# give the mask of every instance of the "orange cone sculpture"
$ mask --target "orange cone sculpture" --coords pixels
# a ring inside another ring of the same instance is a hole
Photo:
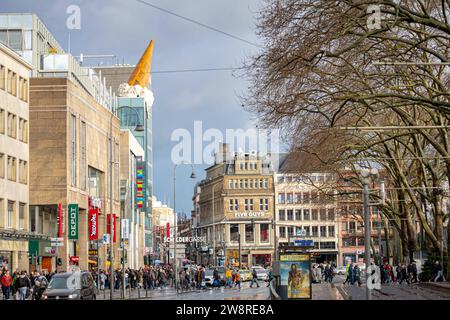
[[[149,83],[151,69],[152,55],[154,45],[154,41],[151,40],[145,51],[139,61],[129,79],[127,83],[131,86],[139,85],[143,88],[147,87]]]

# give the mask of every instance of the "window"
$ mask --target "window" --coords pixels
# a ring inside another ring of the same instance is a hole
[[[314,191],[312,192],[311,193],[311,203],[314,204],[318,203],[318,193]]]
[[[5,155],[2,153],[0,153],[0,178],[5,178]]]
[[[260,210],[262,210],[260,211],[264,210],[264,199],[261,198],[260,200],[259,209]]]
[[[335,235],[335,227],[333,226],[328,226],[328,236],[330,237],[334,237]]]
[[[27,120],[20,118],[19,119],[19,140],[26,143],[28,142],[28,125]]]
[[[76,178],[77,165],[76,160],[77,162],[76,156],[77,158],[76,149],[77,149],[76,142],[76,117],[75,115],[71,115],[69,128],[70,134],[70,163],[71,181],[71,185],[72,187],[76,187],[77,179]]]
[[[5,111],[4,109],[0,109],[0,133],[3,134],[5,133]],[[1,73],[0,76],[1,78]]]
[[[248,179],[244,179],[244,188],[247,189],[248,189]]]
[[[288,227],[288,237],[290,237],[294,236],[294,228],[292,227]]]
[[[6,90],[5,89],[5,83],[6,85],[5,76],[6,76],[5,71],[5,66],[1,65],[0,66],[0,89]],[[0,35],[1,33],[3,31],[0,31]],[[1,35],[0,37],[0,42],[1,40]]]
[[[243,187],[243,181],[241,178],[239,181],[239,188],[242,189]]]
[[[229,211],[234,211],[234,199],[229,199]]]
[[[301,209],[296,209],[295,212],[295,220],[300,221],[302,220],[301,213]]]
[[[295,193],[294,198],[294,203],[297,204],[301,204],[301,193]]]
[[[309,204],[310,202],[310,196],[309,192],[304,192],[303,195],[303,204]]]
[[[243,163],[240,163],[240,170],[243,170]]]
[[[278,203],[281,204],[285,204],[285,194],[283,193],[279,193],[278,196]]]
[[[245,242],[248,243],[253,243],[254,241],[254,225],[252,224],[246,224],[245,227]]]
[[[310,227],[309,226],[305,226],[304,228],[305,236],[310,236]]]
[[[244,206],[246,211],[251,210],[253,210],[253,199],[245,199],[244,201],[244,205],[246,206]]]
[[[227,182],[229,182],[229,189],[232,189],[233,187],[233,182],[231,179]]]
[[[100,171],[94,168],[89,166],[88,169],[88,174],[89,178],[88,179],[89,183],[88,184],[89,189],[88,191],[90,196],[98,198],[102,197],[103,190],[102,189],[102,184],[103,172]]]
[[[8,113],[7,130],[8,136],[15,138],[17,137],[17,132],[16,115],[12,114],[13,113]]]
[[[248,170],[248,164],[246,161],[244,164],[244,169],[247,170]]]
[[[238,199],[229,199],[229,211],[237,211],[238,209]]]
[[[249,163],[249,170],[253,170],[253,163]]]
[[[25,209],[26,204],[22,203],[19,203],[19,229],[23,230],[25,227]]]
[[[284,209],[280,209],[279,212],[279,220],[282,221],[286,220],[285,214],[285,210]]]
[[[287,212],[287,220],[289,221],[293,221],[293,211],[292,209],[288,209]]]
[[[238,187],[238,180],[234,180],[234,188],[237,189]]]
[[[355,231],[355,227],[356,229],[355,224],[355,222],[354,221],[350,221],[349,224],[349,231],[350,233],[354,233]]]
[[[348,230],[348,226],[347,222],[342,222],[341,229],[342,227],[342,231],[347,231]]]
[[[87,122],[81,121],[80,126],[80,180],[81,188],[82,190],[86,190],[86,140],[86,123]]]
[[[331,209],[328,209],[328,220],[330,221],[334,221],[335,219],[335,211],[332,207]]]
[[[357,245],[360,246],[364,246],[365,244],[365,239],[363,237],[359,237],[358,239],[357,237]]]
[[[254,170],[257,170],[257,163],[254,163]]]
[[[17,169],[16,158],[12,157],[13,156],[8,156],[7,161],[7,171],[8,179],[12,181],[16,181],[16,175]]]
[[[115,192],[114,197],[115,195],[115,200],[119,200],[120,194],[120,184],[119,165],[119,143],[115,143],[114,154],[114,176],[116,181],[115,182]]]
[[[253,187],[253,179],[249,179],[249,188],[252,189]]]
[[[279,227],[279,234],[280,238],[286,238],[286,228],[284,227]]]
[[[268,179],[264,179],[264,188],[266,188],[267,190],[268,186]]]
[[[292,183],[293,180],[292,176],[286,176],[286,182],[288,183]]]
[[[14,72],[10,70],[8,70],[8,74],[7,81],[8,82],[7,87],[7,92],[15,96],[17,95],[17,74]]]
[[[311,218],[310,215],[310,210],[308,209],[304,209],[303,214],[303,219],[306,221],[312,220],[309,218]]]
[[[302,234],[302,230],[301,226],[297,226],[299,227],[296,227],[296,234],[297,236],[301,236]]]
[[[325,226],[320,226],[320,236],[322,237],[326,237],[327,235],[327,227]]]
[[[269,242],[269,224],[260,224],[260,241],[263,242]]]
[[[239,224],[230,224],[230,241],[233,242],[239,242]]]
[[[312,226],[312,236],[314,237],[318,237],[318,226]]]
[[[327,210],[325,209],[320,209],[320,220],[322,221],[326,221],[327,219]]]
[[[15,207],[15,202],[9,201],[8,202],[7,212],[6,227],[8,228],[12,228],[13,226],[13,222]]]
[[[288,193],[287,196],[287,204],[293,204],[293,195],[292,193]]]
[[[311,211],[312,215],[312,219],[313,221],[317,221],[318,219],[318,213],[317,209],[312,209]]]
[[[343,241],[343,247],[349,247],[356,246],[356,239],[352,237],[348,238],[343,238],[342,243]]]
[[[333,241],[327,241],[325,242],[320,242],[320,248],[323,249],[335,249],[335,242]]]
[[[20,183],[27,184],[28,170],[27,165],[27,161],[21,160],[19,160],[19,181]]]
[[[267,211],[269,210],[269,200],[270,199],[266,198],[264,200],[264,210]]]
[[[263,187],[263,179],[259,179],[259,188],[262,189]]]

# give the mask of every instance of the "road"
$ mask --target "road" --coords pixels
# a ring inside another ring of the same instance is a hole
[[[414,284],[409,285],[405,281],[402,285],[396,283],[392,284],[384,284],[381,286],[381,290],[372,290],[372,299],[375,300],[450,300],[450,291],[446,292],[426,287],[422,285]],[[336,276],[333,281],[336,287],[340,287],[348,296],[352,300],[366,300],[366,288],[364,279],[362,279],[362,284],[360,288],[358,285],[344,285],[343,282],[345,281],[344,276]]]

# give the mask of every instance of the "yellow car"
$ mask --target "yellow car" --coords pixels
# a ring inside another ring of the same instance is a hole
[[[239,270],[239,272],[241,276],[242,282],[249,281],[253,280],[252,279],[252,272],[249,270]]]

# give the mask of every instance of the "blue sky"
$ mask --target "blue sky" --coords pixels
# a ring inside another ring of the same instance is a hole
[[[71,53],[75,55],[84,54],[113,54],[126,63],[133,64],[137,62],[150,39],[155,39],[152,70],[165,70],[237,67],[248,57],[258,52],[258,48],[157,10],[133,0],[0,0],[0,12],[20,12],[35,13],[40,17],[66,51],[68,44],[68,30],[66,26],[66,10],[69,5],[76,4],[81,8],[81,30],[71,31]],[[154,170],[154,193],[159,199],[173,204],[172,178],[173,166],[170,155],[172,147],[177,143],[170,141],[171,133],[178,128],[185,128],[192,132],[196,120],[203,120],[203,129],[216,128],[225,133],[225,129],[248,128],[252,124],[251,115],[242,109],[238,95],[244,93],[248,84],[242,79],[233,76],[231,71],[153,74],[152,85],[155,97],[153,116]],[[237,36],[254,43],[259,43],[255,33],[256,15],[262,4],[261,0],[147,0],[151,3]],[[193,206],[191,200],[195,183],[203,178],[205,165],[195,165],[197,181],[189,180],[190,166],[180,166],[177,170],[177,211],[185,210],[188,214]],[[105,59],[105,64],[112,61]]]

